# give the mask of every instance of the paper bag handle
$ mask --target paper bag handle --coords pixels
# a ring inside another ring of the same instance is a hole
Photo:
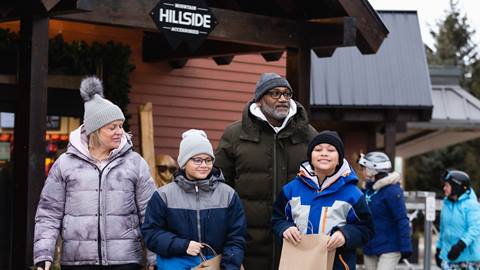
[[[214,249],[209,245],[206,243],[200,243],[204,246],[202,247],[205,247],[211,250],[215,257],[216,256],[218,255]],[[202,261],[203,262],[207,261],[206,257],[205,257],[201,251],[200,251],[199,255]]]

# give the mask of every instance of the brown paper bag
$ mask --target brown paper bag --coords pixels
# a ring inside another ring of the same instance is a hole
[[[222,255],[217,254],[213,248],[209,245],[204,243],[202,243],[204,246],[211,250],[215,257],[208,259],[207,260],[201,252],[200,255],[199,255],[202,261],[202,263],[191,269],[194,270],[200,270],[198,269],[207,270],[219,270],[221,269],[220,265],[221,263]],[[244,268],[242,264],[240,270],[244,270]]]
[[[309,234],[307,235],[302,235],[302,238],[299,244],[295,246],[289,242],[284,240],[280,259],[279,270],[289,270],[293,269],[312,270],[332,270],[335,256],[335,250],[328,252],[326,246],[330,237],[323,234]]]
[[[222,255],[217,255],[211,259],[205,260],[200,264],[194,268],[192,268],[192,270],[196,270],[200,269],[207,270],[221,270],[220,265],[222,257]]]

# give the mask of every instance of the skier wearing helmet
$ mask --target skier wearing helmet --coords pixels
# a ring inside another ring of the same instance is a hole
[[[444,199],[440,217],[440,236],[436,246],[437,246],[435,258],[438,266],[445,270],[468,269],[480,270],[480,206],[477,200],[477,196],[470,186],[470,179],[467,173],[457,170],[448,170],[443,174],[445,199]]]
[[[409,257],[412,253],[410,224],[407,215],[402,188],[400,186],[400,176],[398,172],[393,172],[391,162],[388,156],[382,152],[371,152],[364,155],[362,153],[358,162],[362,169],[363,176],[366,180],[365,198],[371,211],[375,227],[375,236],[363,247],[365,270],[388,270],[395,269],[395,267],[401,259]]]

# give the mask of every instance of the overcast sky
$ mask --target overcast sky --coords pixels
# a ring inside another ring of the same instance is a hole
[[[445,17],[446,11],[449,10],[449,0],[368,0],[374,8],[378,10],[416,10],[418,13],[421,30],[422,38],[425,44],[426,44],[433,49],[433,40],[430,34],[430,29],[437,29],[436,23],[441,19]],[[476,32],[473,40],[477,43],[477,48],[480,52],[480,0],[458,0],[458,6],[462,13],[462,14],[466,14],[469,23]]]

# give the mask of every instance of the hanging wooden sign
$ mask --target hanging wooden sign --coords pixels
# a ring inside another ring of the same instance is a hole
[[[217,21],[206,4],[203,0],[162,0],[156,5],[150,13],[151,17],[159,29],[165,36],[171,47],[175,50],[184,41],[193,53],[203,42],[216,25]]]

